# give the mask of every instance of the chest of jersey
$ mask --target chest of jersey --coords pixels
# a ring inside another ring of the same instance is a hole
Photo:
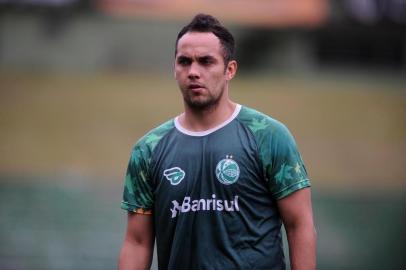
[[[256,200],[259,204],[269,195],[262,171],[257,152],[257,146],[249,131],[235,121],[220,130],[206,136],[190,136],[175,130],[163,139],[154,151],[151,170],[153,175],[154,185],[155,207],[167,218],[174,218],[180,215],[186,215],[201,212],[239,212],[246,203],[255,204]]]
[[[257,144],[251,132],[237,121],[233,121],[226,126],[206,136],[191,136],[174,129],[164,137],[156,147],[152,156],[150,169],[153,183],[154,207],[158,253],[167,254],[161,262],[165,264],[169,261],[170,269],[183,269],[184,260],[171,260],[179,254],[184,258],[190,258],[188,269],[196,269],[194,265],[212,264],[203,269],[225,269],[222,264],[229,265],[225,258],[233,258],[241,265],[248,265],[248,261],[259,259],[266,261],[260,254],[252,254],[251,245],[263,241],[269,243],[278,237],[280,224],[274,202],[267,186],[258,154]],[[219,265],[213,268],[213,263]]]

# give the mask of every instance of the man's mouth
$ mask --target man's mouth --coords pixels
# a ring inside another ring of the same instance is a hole
[[[199,90],[204,88],[204,86],[200,84],[190,84],[188,88],[192,90]]]

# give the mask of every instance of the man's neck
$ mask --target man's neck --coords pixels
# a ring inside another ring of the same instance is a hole
[[[198,132],[208,130],[217,126],[218,126],[229,118],[234,112],[237,104],[228,99],[212,107],[205,110],[198,110],[200,111],[193,110],[186,105],[185,106],[185,112],[179,117],[179,121],[183,128],[191,131]]]

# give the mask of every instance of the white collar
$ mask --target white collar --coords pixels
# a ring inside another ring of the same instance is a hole
[[[179,116],[176,117],[174,121],[175,127],[181,132],[187,135],[194,136],[205,136],[210,134],[220,129],[228,124],[237,117],[241,109],[241,105],[237,104],[233,113],[229,118],[217,126],[207,130],[203,131],[192,131],[188,130],[181,126],[180,122],[179,121]]]

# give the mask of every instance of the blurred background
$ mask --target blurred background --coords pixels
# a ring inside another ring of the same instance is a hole
[[[182,101],[172,74],[175,38],[178,32],[196,13],[202,12],[216,15],[233,33],[237,41],[238,74],[231,84],[231,95],[235,101],[258,109],[285,123],[294,134],[312,180],[314,211],[318,233],[318,269],[406,269],[404,257],[406,192],[406,0],[225,0],[210,1],[162,0],[0,0],[0,269],[115,269],[126,225],[126,213],[120,209],[123,178],[132,146],[145,132],[182,111]]]

